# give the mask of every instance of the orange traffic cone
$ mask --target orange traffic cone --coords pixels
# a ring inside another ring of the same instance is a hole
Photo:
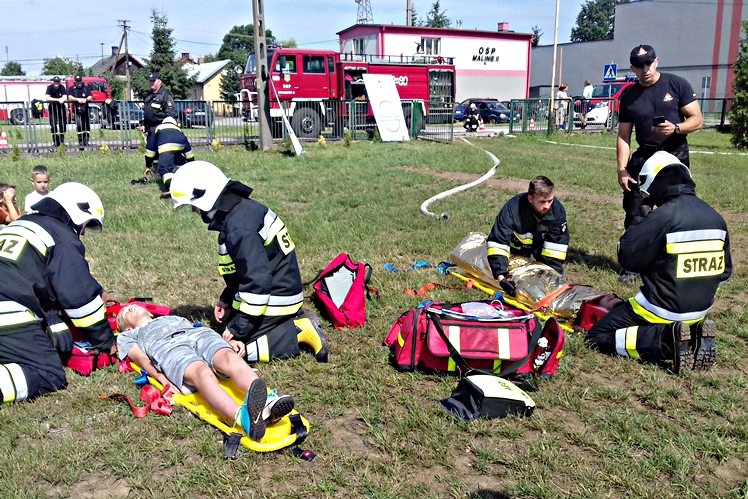
[[[8,141],[6,132],[7,131],[3,129],[0,135],[0,148],[9,148]]]
[[[479,120],[479,126],[477,130],[480,131],[485,131],[486,129],[484,125],[483,119],[481,117]]]
[[[529,123],[529,130],[535,130],[535,123],[533,118],[532,117]]]

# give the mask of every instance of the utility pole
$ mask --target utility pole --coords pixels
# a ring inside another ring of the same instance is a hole
[[[126,23],[130,20],[118,20],[122,27],[123,33],[118,50],[118,55],[124,41],[125,49],[125,65],[126,87],[126,92],[127,100],[131,100],[132,98],[131,82],[130,73],[129,50],[128,47],[128,31],[129,27]],[[114,64],[116,65],[116,59]]]
[[[267,51],[265,31],[264,6],[264,0],[253,0],[254,35],[256,68],[256,83],[258,99],[258,114],[260,147],[264,150],[269,150],[272,146],[272,138],[269,121],[270,113],[270,105],[267,79],[269,78],[269,73],[267,65]]]
[[[412,26],[413,5],[412,0],[407,0],[407,13],[406,26]]]
[[[557,45],[560,0],[556,0],[556,10],[555,19],[553,53],[551,91],[550,101],[548,113],[549,114],[548,123],[555,123],[554,118],[552,118],[554,111],[554,105],[555,95],[554,91],[555,87],[556,67]],[[549,131],[552,129],[549,125]]]
[[[103,56],[104,50],[103,52],[104,42],[100,42],[101,50],[101,58],[103,62]]]

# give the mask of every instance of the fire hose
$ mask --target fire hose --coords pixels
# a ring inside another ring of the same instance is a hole
[[[444,199],[454,194],[468,189],[484,182],[495,175],[495,173],[500,161],[496,156],[487,150],[482,150],[493,160],[493,166],[488,172],[478,179],[469,183],[458,186],[438,194],[428,199],[421,204],[420,211],[423,215],[440,219],[449,220],[450,217],[448,213],[442,213],[438,215],[428,210],[428,206],[435,201]],[[477,147],[469,141],[462,137],[459,138],[473,147]]]

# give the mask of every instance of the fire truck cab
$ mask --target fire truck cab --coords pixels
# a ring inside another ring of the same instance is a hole
[[[267,84],[270,107],[271,128],[274,137],[280,136],[283,113],[288,118],[296,135],[302,138],[317,138],[330,125],[335,135],[342,135],[343,128],[350,127],[355,122],[357,127],[373,127],[373,113],[369,105],[363,80],[363,74],[388,74],[393,76],[401,99],[419,102],[423,119],[433,103],[438,101],[452,108],[454,100],[454,67],[450,58],[424,56],[413,57],[405,56],[377,58],[362,55],[342,54],[333,51],[291,48],[269,48]],[[243,76],[240,81],[242,107],[245,119],[257,120],[256,58],[252,52],[248,59]],[[404,106],[406,123],[411,124],[413,106]]]

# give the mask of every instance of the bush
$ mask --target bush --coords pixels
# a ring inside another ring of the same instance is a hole
[[[738,60],[735,65],[736,72],[733,89],[734,95],[732,106],[730,113],[730,120],[732,131],[732,144],[739,149],[744,149],[748,148],[748,21],[743,21],[742,25],[743,31],[746,36],[741,40]]]

